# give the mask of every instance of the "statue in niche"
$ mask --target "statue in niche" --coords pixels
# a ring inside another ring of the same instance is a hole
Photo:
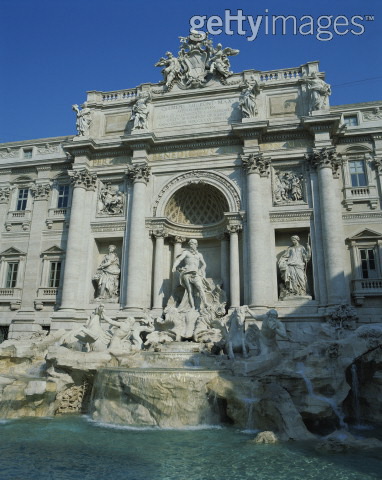
[[[99,212],[110,215],[119,215],[123,214],[123,194],[119,189],[117,185],[108,184],[102,188],[99,195]]]
[[[281,287],[280,298],[282,300],[288,297],[303,296],[307,296],[307,283],[306,268],[311,256],[311,249],[308,241],[306,248],[299,243],[301,239],[296,235],[291,236],[292,245],[283,254],[279,259],[278,264],[283,282]]]
[[[301,79],[302,82],[306,84],[310,91],[309,112],[320,110],[327,107],[327,102],[328,98],[331,94],[331,88],[329,84],[319,78],[317,72],[314,72],[309,76]]]
[[[258,113],[256,101],[256,97],[260,92],[260,87],[257,81],[256,81],[252,75],[252,83],[245,79],[244,86],[239,99],[239,103],[241,110],[243,118],[254,118]]]
[[[71,107],[76,113],[76,127],[78,136],[89,136],[89,131],[91,123],[91,110],[87,106],[86,101],[83,105],[82,111],[76,103]]]
[[[166,52],[167,58],[162,57],[154,66],[166,66],[161,72],[163,75],[165,84],[168,91],[172,88],[174,81],[178,79],[181,69],[181,65],[179,60],[170,52]]]
[[[116,246],[114,245],[109,245],[108,249],[109,253],[105,255],[94,276],[93,277],[93,282],[97,285],[96,300],[102,300],[117,301],[119,292],[120,261],[116,253],[115,254]]]
[[[151,96],[150,93],[140,93],[136,101],[133,106],[132,110],[131,121],[133,121],[133,130],[142,129],[148,129],[148,121],[149,109],[148,104],[151,100]]]
[[[273,194],[275,204],[280,204],[300,201],[303,200],[303,176],[291,171],[282,172],[280,171],[275,171]]]
[[[172,272],[180,271],[180,283],[185,289],[185,296],[186,302],[182,301],[182,305],[178,307],[180,311],[182,307],[189,307],[195,310],[196,302],[198,308],[207,306],[206,293],[212,290],[205,277],[206,264],[202,254],[197,251],[198,244],[197,240],[192,239],[188,241],[189,249],[183,251],[183,253],[177,257],[173,265]],[[183,267],[177,268],[181,263],[183,263]]]

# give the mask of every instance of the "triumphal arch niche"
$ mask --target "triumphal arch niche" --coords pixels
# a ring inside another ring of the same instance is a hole
[[[192,32],[181,39],[177,56],[168,50],[155,65],[161,69],[162,81],[111,92],[90,91],[83,106],[73,105],[78,135],[0,145],[3,173],[0,194],[0,210],[5,220],[1,237],[0,288],[0,320],[14,336],[43,328],[71,328],[87,319],[102,302],[109,318],[142,318],[149,310],[163,320],[169,307],[185,314],[186,306],[198,312],[206,297],[217,313],[248,304],[252,312],[262,314],[274,308],[298,335],[306,336],[341,305],[356,307],[359,321],[379,321],[379,305],[382,295],[381,212],[382,102],[329,106],[331,88],[315,61],[298,66],[266,71],[250,68],[234,74],[232,65],[239,50],[214,43],[205,32]]]
[[[231,306],[240,306],[240,258],[239,233],[242,229],[243,213],[241,209],[240,192],[236,185],[224,174],[210,170],[194,170],[176,176],[167,183],[159,193],[153,207],[154,216],[151,220],[152,229],[155,240],[155,258],[163,258],[163,242],[167,242],[171,251],[170,257],[166,257],[167,266],[174,263],[182,251],[182,244],[191,238],[197,240],[199,249],[202,253],[208,267],[207,276],[213,289],[218,284],[228,296]],[[154,282],[153,295],[153,302],[154,308],[159,308],[168,303],[168,298],[175,294],[175,290],[179,283],[179,275],[173,273],[171,282],[167,283],[167,289],[163,288],[163,266],[159,265],[161,272],[154,271],[154,279],[158,278],[158,286]]]

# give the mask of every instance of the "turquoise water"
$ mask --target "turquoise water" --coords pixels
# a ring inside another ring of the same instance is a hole
[[[106,427],[92,422],[85,417],[22,419],[0,423],[0,480],[104,480],[290,480],[369,480],[382,478],[382,459],[372,455],[336,454],[328,455],[318,454],[309,444],[291,443],[276,445],[256,445],[248,443],[253,436],[230,428],[189,430],[138,430]]]

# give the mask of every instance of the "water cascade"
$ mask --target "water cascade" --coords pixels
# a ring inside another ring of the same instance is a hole
[[[167,428],[178,428],[187,426],[208,425],[215,425],[220,423],[218,410],[214,406],[214,400],[213,395],[209,395],[207,385],[220,374],[219,370],[175,368],[142,368],[136,369],[114,368],[104,368],[98,372],[93,389],[91,410],[93,419],[103,423],[119,424],[135,426],[155,426]]]
[[[303,363],[298,363],[296,372],[302,377],[305,383],[309,396],[317,400],[325,403],[329,405],[338,419],[339,425],[342,429],[348,429],[348,426],[344,420],[344,414],[341,409],[332,398],[324,397],[326,396],[315,394],[312,383],[310,379],[306,376],[305,371],[305,367]]]

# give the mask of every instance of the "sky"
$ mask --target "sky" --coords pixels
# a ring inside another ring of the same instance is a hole
[[[212,27],[216,33],[220,22],[222,32],[210,36],[216,44],[241,50],[240,54],[231,58],[231,67],[236,73],[246,69],[267,70],[298,66],[309,61],[320,60],[320,71],[326,72],[326,81],[332,85],[331,105],[335,105],[382,100],[382,0],[257,0],[232,1],[221,0],[163,1],[99,0],[0,0],[1,27],[0,32],[1,91],[0,100],[0,142],[7,142],[75,134],[75,114],[70,106],[83,103],[89,90],[108,91],[134,87],[142,83],[161,81],[161,72],[153,65],[169,50],[177,54],[179,47],[179,36],[188,36],[191,17],[198,16],[197,25],[204,23],[202,30]],[[284,35],[279,22],[274,33],[270,27],[266,33],[265,24],[271,25],[273,15],[295,16],[297,31],[293,29],[293,19],[287,20]],[[329,23],[333,38],[324,41],[330,34],[318,34],[319,22],[323,27]],[[239,9],[245,18],[241,24],[236,20],[228,21],[227,14],[237,15]],[[251,28],[257,21],[259,26],[257,36]],[[306,21],[312,22],[303,28]]]

